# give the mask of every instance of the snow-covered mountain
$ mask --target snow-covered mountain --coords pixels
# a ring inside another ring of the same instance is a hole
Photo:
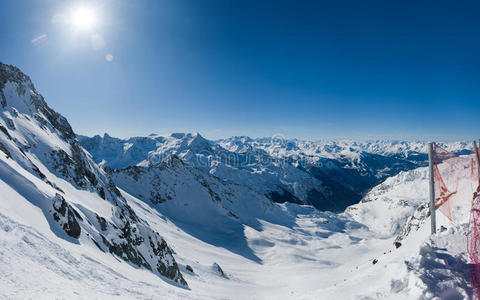
[[[104,137],[96,136],[92,138],[80,137],[81,143],[93,156],[96,161],[104,166],[118,169],[133,166],[153,166],[174,154],[188,165],[202,171],[206,174],[213,175],[225,181],[247,187],[277,202],[283,202],[310,203],[311,195],[315,193],[323,196],[324,188],[321,181],[288,163],[274,159],[264,151],[248,153],[238,153],[232,152],[211,141],[207,140],[198,134],[173,134],[169,136],[159,136],[139,137],[123,140],[104,135]]]
[[[258,218],[275,222],[284,218],[284,212],[267,197],[245,186],[221,180],[217,177],[189,165],[173,154],[157,164],[146,166],[133,166],[118,170],[108,170],[114,180],[121,189],[149,204],[150,206],[159,210],[162,214],[179,223],[192,226],[199,226],[203,229],[218,233],[230,231],[230,226],[237,227],[242,223],[252,227],[259,227]]]
[[[472,182],[465,180],[458,182],[457,202],[452,205],[454,223],[437,213],[438,233],[431,238],[429,229],[427,169],[423,165],[425,143],[331,141],[325,142],[281,141],[266,139],[235,138],[219,141],[209,141],[196,134],[175,134],[164,137],[155,135],[124,140],[109,137],[79,138],[90,154],[81,146],[66,119],[49,108],[28,77],[15,67],[0,64],[0,275],[0,298],[25,298],[268,299],[458,299],[472,297],[466,241]],[[342,195],[344,187],[363,199],[339,214],[284,201],[309,203],[308,194],[313,188],[324,197]],[[469,147],[464,142],[443,145],[453,151],[461,152]],[[470,172],[468,159],[459,162],[454,172]],[[441,173],[449,169],[441,165]]]
[[[16,67],[0,63],[0,97],[1,101],[0,128],[0,183],[2,187],[2,210],[12,208],[29,224],[48,224],[50,230],[59,237],[76,244],[112,254],[135,266],[148,269],[181,285],[187,285],[166,242],[159,233],[151,229],[146,221],[137,216],[108,175],[96,165],[90,156],[79,144],[75,135],[66,119],[49,107],[33,85],[30,79]],[[43,215],[43,219],[36,219],[39,212]]]
[[[286,139],[278,137],[253,139],[248,137],[243,136],[219,140],[217,142],[226,148],[232,151],[239,152],[244,151],[249,148],[259,148],[264,150],[273,156],[278,157],[292,157],[297,156],[314,159],[318,157],[331,158],[348,157],[352,159],[358,158],[359,153],[363,152],[388,156],[395,156],[413,159],[414,161],[416,156],[420,156],[422,160],[426,152],[427,141],[406,141],[382,140],[364,141],[344,139],[342,140],[328,140],[306,141],[295,139]],[[464,152],[465,149],[471,149],[470,143],[465,141],[460,142],[437,143],[450,152]]]
[[[134,166],[147,166],[154,165],[170,155],[175,154],[187,164],[227,181],[248,187],[279,203],[288,202],[310,204],[321,210],[342,211],[349,205],[357,203],[368,190],[390,176],[396,175],[400,172],[413,169],[426,163],[426,142],[375,141],[371,142],[339,141],[313,142],[272,138],[253,139],[248,137],[237,137],[216,141],[207,140],[199,134],[184,134],[178,133],[167,136],[154,135],[124,139],[113,138],[107,134],[90,138],[83,136],[78,137],[82,145],[90,152],[98,164],[111,168],[118,169]],[[458,153],[468,151],[468,144],[464,142],[443,144],[448,149]]]

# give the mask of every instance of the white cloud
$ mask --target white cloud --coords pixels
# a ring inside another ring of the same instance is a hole
[[[32,44],[36,45],[43,42],[47,39],[47,35],[46,34],[42,34],[38,36],[31,40]]]

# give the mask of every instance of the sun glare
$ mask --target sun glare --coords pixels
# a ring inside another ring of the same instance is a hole
[[[92,28],[96,21],[95,17],[95,13],[92,8],[84,7],[80,7],[75,9],[74,9],[72,13],[72,22],[74,27],[78,29],[85,30]]]

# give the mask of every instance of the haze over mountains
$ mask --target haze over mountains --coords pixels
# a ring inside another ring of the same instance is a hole
[[[455,206],[456,222],[451,223],[440,215],[438,236],[430,237],[426,202],[427,194],[424,142],[366,142],[344,141],[317,142],[239,137],[211,142],[198,134],[178,134],[117,139],[109,136],[77,137],[66,119],[49,107],[30,79],[16,67],[0,63],[0,272],[4,278],[0,283],[0,295],[10,298],[81,298],[98,297],[102,298],[235,299],[261,299],[376,298],[401,299],[441,297],[462,298],[471,295],[464,242],[470,202],[466,201]],[[442,145],[452,151],[464,154],[469,148],[468,143],[458,142]],[[467,160],[460,170],[469,170]]]

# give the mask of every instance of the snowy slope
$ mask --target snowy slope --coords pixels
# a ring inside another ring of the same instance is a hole
[[[191,235],[142,202],[125,194],[132,208],[156,230],[161,230],[165,237],[175,245],[175,251],[183,253],[178,261],[191,290],[176,288],[141,269],[134,269],[94,250],[67,243],[55,236],[39,232],[36,227],[26,226],[0,214],[0,258],[0,270],[4,275],[0,285],[0,295],[10,298],[42,297],[97,298],[152,298],[185,299],[412,299],[426,299],[448,295],[453,299],[461,299],[471,292],[465,259],[463,255],[465,240],[461,229],[452,228],[432,240],[428,239],[428,226],[417,232],[399,250],[393,247],[391,238],[378,238],[364,227],[346,218],[286,204],[285,208],[295,221],[294,225],[262,222],[262,231],[245,226],[244,234],[248,247],[261,259],[261,263],[250,258],[242,251],[235,253],[223,245],[208,243]],[[213,267],[214,262],[219,264],[227,276],[220,276]],[[194,273],[186,272],[185,265],[192,266]],[[28,276],[40,273],[44,276]]]
[[[452,218],[451,222],[438,208],[436,212],[437,228],[437,234],[430,238],[430,219],[428,199],[428,168],[421,168],[402,173],[387,180],[370,191],[361,202],[348,208],[345,214],[365,225],[379,237],[383,237],[389,240],[394,236],[393,242],[397,252],[419,253],[417,257],[411,257],[405,261],[408,271],[403,279],[396,284],[401,289],[417,289],[419,298],[428,299],[439,297],[443,299],[460,299],[472,297],[472,287],[469,260],[467,252],[467,241],[472,195],[478,184],[471,176],[471,160],[467,155],[459,158],[454,158],[454,164],[447,162],[439,165],[439,170],[448,188],[455,193],[450,199]],[[415,287],[410,286],[411,277],[415,280]],[[391,256],[397,260],[399,257]]]
[[[235,253],[223,245],[208,243],[189,234],[142,202],[125,194],[132,208],[156,230],[161,230],[165,237],[175,245],[175,250],[184,254],[178,261],[192,290],[181,290],[151,276],[148,272],[131,268],[95,251],[69,245],[56,237],[39,233],[35,228],[16,223],[2,215],[0,219],[2,264],[0,270],[6,279],[0,283],[2,294],[10,298],[42,295],[46,298],[59,297],[83,298],[87,297],[102,298],[147,298],[156,297],[174,299],[390,299],[428,299],[446,294],[456,296],[450,299],[459,299],[471,292],[465,265],[466,260],[462,255],[465,242],[461,230],[453,228],[441,233],[433,240],[428,239],[428,226],[417,232],[399,250],[393,247],[391,238],[378,238],[364,227],[346,218],[309,209],[286,205],[285,209],[291,213],[290,218],[296,220],[294,225],[262,222],[262,231],[246,226],[244,232],[248,247],[261,259],[261,263],[251,259],[242,251]],[[217,262],[225,272],[228,279],[217,274],[213,266]],[[186,265],[193,266],[194,274],[185,270]],[[44,274],[41,278],[28,274]],[[377,264],[372,264],[374,259],[378,259]]]
[[[29,78],[18,69],[12,66],[0,64],[0,94],[1,102],[0,127],[0,181],[12,191],[2,197],[2,205],[15,206],[27,202],[43,213],[43,219],[48,223],[50,230],[58,236],[72,243],[93,247],[96,251],[109,252],[137,267],[146,268],[157,274],[168,278],[181,285],[186,285],[169,247],[161,236],[150,228],[146,222],[138,217],[122,196],[109,176],[95,164],[89,155],[78,143],[76,137],[66,119],[48,107],[41,95],[37,93]],[[16,215],[22,216],[29,213],[15,210]]]
[[[360,203],[351,206],[345,211],[357,221],[368,226],[373,231],[386,236],[396,235],[400,234],[409,217],[422,212],[425,218],[428,210],[428,168],[423,167],[395,175],[387,179],[382,183],[370,190],[365,196]],[[454,169],[451,164],[444,163],[439,165],[439,169],[448,188],[456,192],[450,200],[453,221],[456,225],[468,223],[472,196],[476,183],[472,181],[470,174],[471,170],[471,160],[467,155],[455,159]],[[448,219],[439,211],[437,214],[440,224],[449,224]],[[457,183],[454,178],[464,178]],[[417,208],[423,210],[417,212]]]

